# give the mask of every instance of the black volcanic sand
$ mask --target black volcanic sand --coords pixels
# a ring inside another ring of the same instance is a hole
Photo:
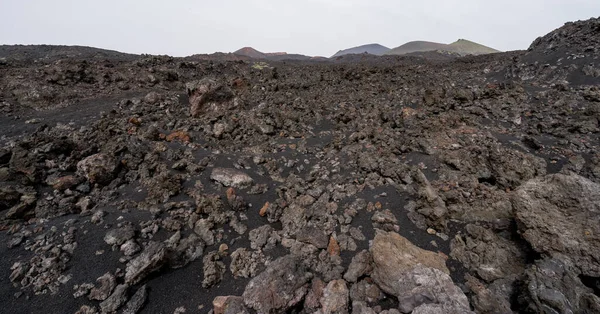
[[[87,48],[0,46],[0,240],[0,301],[3,313],[76,313],[83,304],[99,309],[99,302],[73,296],[75,285],[95,284],[97,278],[110,271],[120,285],[130,258],[103,240],[108,231],[130,223],[136,231],[133,240],[143,248],[150,241],[166,243],[178,230],[182,239],[195,234],[194,224],[199,218],[217,222],[207,231],[215,236],[215,243],[204,248],[203,255],[174,270],[164,258],[159,269],[143,275],[141,281],[129,287],[127,299],[145,284],[149,294],[141,313],[173,313],[181,307],[188,313],[208,313],[216,296],[241,296],[251,278],[235,277],[230,269],[231,253],[240,248],[263,255],[268,262],[295,252],[286,244],[293,243],[302,224],[311,223],[331,237],[347,236],[356,247],[340,250],[340,265],[319,259],[319,253],[336,255],[321,247],[304,262],[344,269],[321,274],[322,269],[309,269],[317,278],[341,278],[355,254],[369,248],[378,228],[394,230],[418,247],[444,255],[453,282],[465,291],[474,311],[491,314],[467,278],[472,276],[515,312],[532,313],[538,311],[527,288],[531,266],[552,256],[521,237],[525,226],[517,220],[510,204],[515,192],[528,181],[551,174],[572,174],[600,184],[599,126],[600,108],[600,42],[582,39],[596,31],[597,20],[568,25],[533,43],[531,50],[456,58],[435,56],[381,57],[349,55],[328,62],[286,61],[259,63],[252,60],[218,61],[202,55],[183,59],[160,56],[132,56]],[[35,264],[38,257],[65,246],[69,228],[73,228],[76,246],[61,269],[53,258],[45,261],[47,267],[25,275],[30,281],[10,280],[14,263]],[[227,199],[227,188],[210,178],[214,168],[236,168],[254,179],[252,187],[233,189],[247,206],[237,210]],[[110,157],[115,171],[99,171],[110,179],[97,184],[77,163],[98,153]],[[204,288],[204,257],[224,244],[229,247],[220,260],[225,266],[223,277]],[[598,278],[575,261],[577,288],[598,298]],[[270,224],[274,246],[252,250],[249,231]],[[196,113],[190,104],[198,101],[190,90],[200,79],[210,79],[211,95],[201,98],[202,109]],[[377,311],[398,307],[397,297],[387,295],[369,305]],[[387,210],[396,217],[382,227],[372,222],[373,214]],[[483,262],[466,264],[457,239],[468,242],[468,252]],[[504,275],[490,280],[478,267],[500,267]],[[508,261],[490,260],[475,248],[483,245]],[[299,221],[286,222],[285,215],[301,207],[304,211]],[[65,188],[53,183],[66,175],[77,182]],[[351,239],[346,230],[357,227],[366,239]],[[306,313],[301,302],[281,311]],[[474,233],[480,226],[490,233],[482,241]],[[258,260],[254,275],[270,267]],[[258,214],[267,201],[271,204],[265,216]],[[437,217],[430,209],[443,206],[444,212]],[[102,221],[91,222],[103,210]],[[71,276],[61,284],[58,275]],[[582,304],[570,309],[586,311]],[[90,207],[78,202],[88,198]],[[557,286],[559,293],[571,287]],[[428,201],[427,189],[435,196]]]

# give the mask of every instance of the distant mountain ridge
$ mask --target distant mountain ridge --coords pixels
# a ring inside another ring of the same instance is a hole
[[[469,55],[477,55],[501,52],[497,50],[478,43],[463,39],[460,39],[453,43],[448,44],[424,41],[414,41],[406,43],[385,53],[387,55],[403,55],[417,52],[438,51],[454,53],[462,56]]]
[[[363,45],[342,50],[339,51],[331,57],[333,58],[349,54],[361,54],[366,53],[380,56],[384,54],[390,50],[390,48],[384,46],[376,43],[372,44]]]
[[[298,54],[289,54],[286,52],[278,52],[264,53],[257,50],[251,47],[244,47],[232,53],[235,55],[247,57],[254,59],[262,59],[275,61],[294,60],[317,60],[321,57],[314,57]]]

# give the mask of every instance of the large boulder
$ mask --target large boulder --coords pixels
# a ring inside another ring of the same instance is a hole
[[[393,295],[398,295],[398,291],[404,290],[399,281],[404,275],[417,265],[421,264],[427,267],[435,268],[449,275],[449,271],[446,266],[444,257],[434,252],[424,250],[412,244],[409,240],[394,232],[390,232],[378,231],[370,249],[374,264],[374,268],[372,273],[372,277],[382,290]]]
[[[200,80],[187,83],[186,88],[189,98],[191,116],[196,118],[208,111],[218,112],[224,110],[230,105],[234,98],[233,91],[226,85],[218,83],[211,79],[205,78]]]
[[[474,273],[487,282],[491,282],[498,279],[511,277],[522,273],[525,267],[526,259],[525,253],[515,243],[497,235],[491,230],[478,225],[470,224],[465,227],[464,234],[456,236],[451,242],[451,249],[450,256],[459,261],[469,270]]]
[[[455,308],[462,308],[465,313],[469,313],[469,302],[462,290],[455,285],[449,275],[449,271],[445,264],[445,259],[439,254],[419,248],[397,233],[391,232],[378,231],[376,235],[370,250],[374,264],[371,276],[383,291],[397,297],[399,301],[399,309],[404,313],[409,313],[422,304],[437,304]]]
[[[570,262],[556,259],[546,259],[538,261],[525,271],[525,276],[522,293],[519,297],[520,303],[527,312],[536,313],[600,313],[600,297],[596,296],[593,290],[587,287],[582,283]]]
[[[101,153],[99,153],[88,157],[78,162],[77,167],[78,172],[79,172],[92,183],[107,184],[111,182],[115,177],[116,172],[117,168],[117,163],[113,157],[109,155]]]
[[[461,289],[455,285],[449,275],[435,268],[427,267],[419,264],[401,276],[397,282],[397,288],[394,293],[398,298],[400,311],[404,313],[410,313],[417,308],[425,304],[434,304],[453,309],[455,310],[451,312],[435,312],[438,313],[471,313],[468,299]]]
[[[305,269],[295,256],[287,255],[276,260],[269,264],[266,270],[251,280],[246,287],[243,296],[245,305],[255,310],[259,313],[283,313],[288,309],[299,303],[307,292],[308,288],[306,284],[310,281],[313,275],[305,270]]]
[[[600,185],[576,174],[554,174],[534,179],[527,182],[517,190],[512,200],[518,225],[523,237],[529,242],[535,251],[555,257],[564,257],[570,259],[581,272],[587,276],[600,277],[600,222]]]

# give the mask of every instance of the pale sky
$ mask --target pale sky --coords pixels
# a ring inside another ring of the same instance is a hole
[[[149,0],[0,0],[0,44],[53,44],[90,46],[132,53],[166,54],[174,56],[183,56],[200,53],[231,52],[245,46],[251,46],[263,52],[283,51],[308,55],[330,56],[339,50],[364,44],[377,43],[393,48],[409,41],[420,40],[450,43],[462,37],[504,51],[509,50],[526,49],[535,38],[544,35],[570,21],[585,19],[600,15],[600,0],[508,0],[500,1],[478,0],[310,0],[298,1],[276,0],[173,0],[169,1]]]

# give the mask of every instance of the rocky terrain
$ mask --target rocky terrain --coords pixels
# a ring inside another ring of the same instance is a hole
[[[290,61],[259,61],[222,58],[112,55],[94,58],[83,52],[62,56],[55,47],[50,58],[33,48],[30,59],[0,46],[0,298],[5,313],[416,313],[600,313],[600,18],[568,24],[537,40],[525,51],[446,59],[442,58],[345,56],[332,62]]]

